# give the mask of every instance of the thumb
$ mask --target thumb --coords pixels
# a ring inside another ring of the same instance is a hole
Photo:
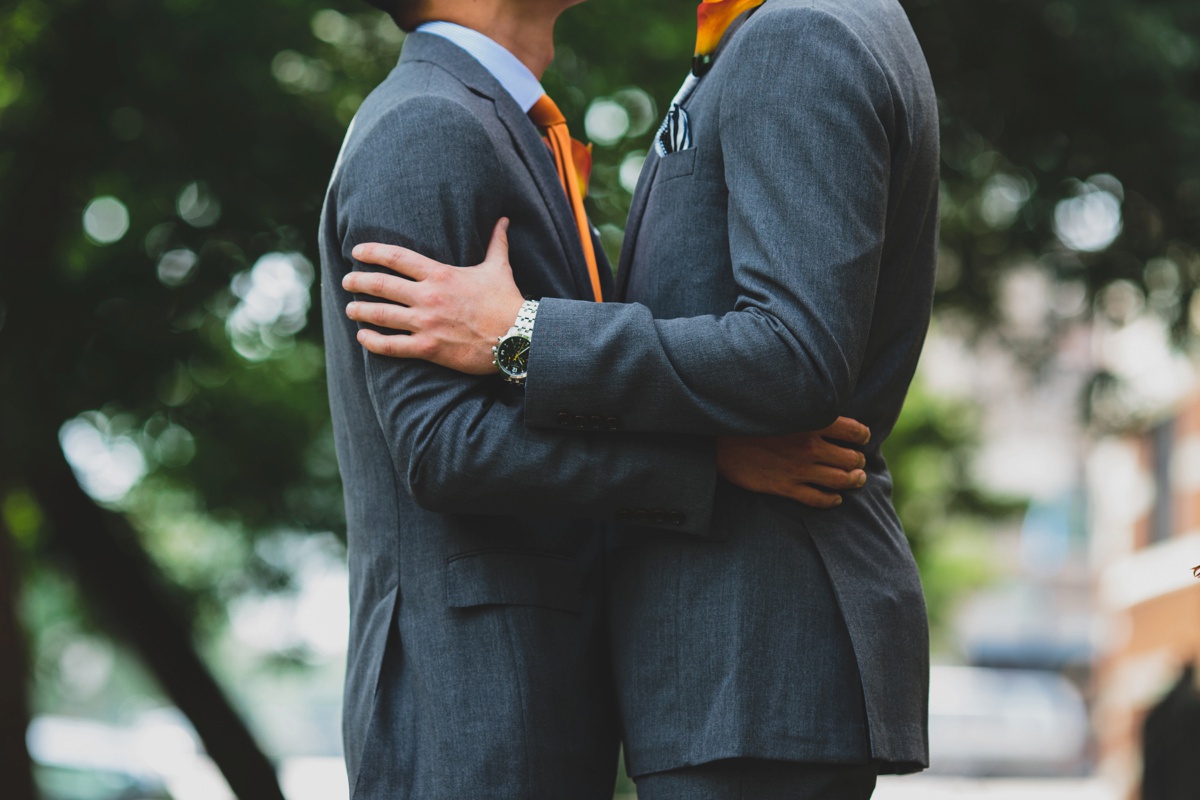
[[[508,262],[509,248],[507,233],[509,225],[509,218],[501,218],[497,223],[494,229],[485,258],[485,263],[501,263],[505,264]]]

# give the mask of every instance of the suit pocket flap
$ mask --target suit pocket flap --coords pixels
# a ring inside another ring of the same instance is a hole
[[[483,551],[453,557],[447,564],[446,580],[448,604],[452,609],[491,605],[514,605],[533,606],[578,613],[582,603],[582,575],[577,560],[569,556],[515,551]]]
[[[655,178],[656,182],[664,182],[676,178],[691,175],[695,168],[697,149],[693,148],[669,154],[661,158]]]

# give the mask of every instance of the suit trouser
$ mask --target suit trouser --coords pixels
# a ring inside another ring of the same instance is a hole
[[[728,759],[676,770],[645,775],[636,781],[639,800],[867,800],[874,792],[879,766],[875,764],[838,765],[771,761],[752,759]]]

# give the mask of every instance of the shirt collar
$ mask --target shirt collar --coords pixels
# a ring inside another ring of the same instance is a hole
[[[478,31],[454,23],[443,21],[433,21],[422,24],[417,31],[435,35],[446,39],[463,49],[480,63],[512,97],[526,114],[545,93],[536,76],[515,56],[501,45]]]

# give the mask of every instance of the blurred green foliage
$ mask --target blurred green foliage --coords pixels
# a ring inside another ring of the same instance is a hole
[[[10,0],[0,10],[0,376],[5,407],[0,419],[0,509],[29,570],[26,619],[50,651],[77,608],[50,598],[71,588],[45,574],[47,498],[33,495],[24,476],[58,452],[53,444],[67,421],[108,447],[134,446],[144,474],[130,493],[106,502],[133,522],[143,545],[179,590],[206,636],[222,628],[229,602],[245,592],[285,590],[291,577],[256,544],[283,531],[340,531],[341,502],[327,413],[312,263],[320,202],[343,132],[361,100],[393,65],[403,38],[383,15],[348,0],[270,0],[244,5],[197,0]],[[1200,4],[1186,0],[905,0],[940,95],[943,126],[943,247],[939,265],[938,312],[956,314],[982,331],[994,324],[997,281],[1014,265],[1035,265],[1067,297],[1050,328],[1087,316],[1107,285],[1125,280],[1185,339],[1196,325],[1193,297],[1200,265]],[[617,250],[629,201],[629,178],[690,61],[695,0],[592,0],[563,16],[557,61],[544,80],[577,132],[589,129],[589,112],[604,102],[618,133],[597,144],[590,203],[611,251]],[[985,577],[959,536],[978,536],[989,516],[1006,511],[976,494],[967,469],[975,430],[971,409],[917,390],[887,449],[895,471],[897,503],[923,565],[935,621],[957,591]],[[1063,244],[1064,223],[1101,193],[1119,202],[1119,236],[1093,251]],[[1054,347],[1052,337],[1010,342],[1036,363]]]

